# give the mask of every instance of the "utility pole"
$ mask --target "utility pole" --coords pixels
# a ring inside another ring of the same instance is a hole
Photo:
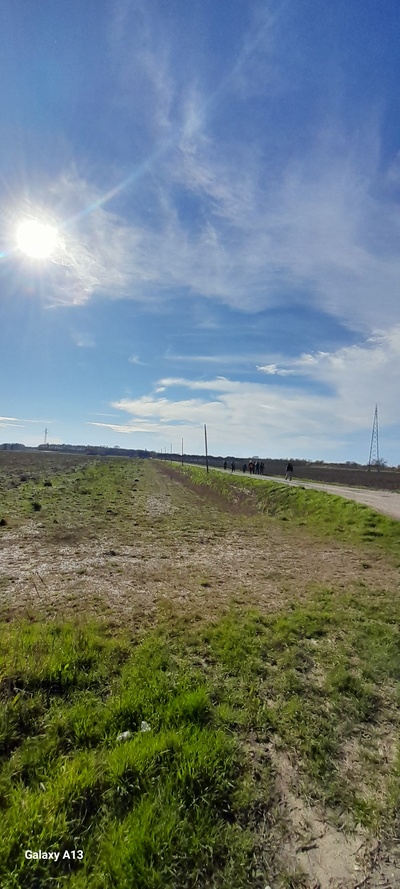
[[[208,455],[207,433],[207,431],[206,424],[204,424],[205,447],[206,463],[206,469],[207,473],[209,472]]]
[[[183,467],[183,438],[182,436],[181,443],[181,461]]]
[[[48,445],[48,440],[47,435],[48,437],[48,430],[46,426],[44,433],[44,446],[47,447]]]
[[[368,465],[368,471],[370,470],[372,465],[375,465],[378,471],[380,470],[379,443],[378,416],[378,408],[376,404],[375,408],[373,424],[372,430],[371,441]]]
[[[172,462],[172,444],[171,442],[170,449],[171,451],[170,462]]]

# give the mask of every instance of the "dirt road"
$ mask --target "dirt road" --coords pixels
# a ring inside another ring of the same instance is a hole
[[[383,514],[387,515],[395,519],[400,520],[400,493],[397,492],[359,488],[349,486],[335,485],[299,480],[294,479],[290,482],[281,477],[269,476],[260,476],[254,475],[253,478],[259,481],[272,481],[287,485],[297,486],[324,491],[339,496],[364,504]],[[237,477],[243,473],[236,472]],[[226,470],[227,474],[231,474],[229,470]]]

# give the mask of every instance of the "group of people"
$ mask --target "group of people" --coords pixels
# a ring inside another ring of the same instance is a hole
[[[250,474],[256,474],[260,475],[264,474],[264,463],[260,461],[253,462],[251,459],[248,464],[244,463],[242,467],[242,472],[246,473],[248,468]],[[236,465],[234,460],[232,460],[230,468],[232,473],[236,471]],[[223,466],[224,470],[226,470],[228,465],[225,459]]]
[[[256,475],[264,474],[264,463],[260,461],[253,462],[251,459],[248,464],[249,474],[258,474]],[[241,470],[245,473],[247,470],[247,464],[245,462]]]
[[[253,460],[249,460],[248,464],[246,463],[243,464],[242,469],[243,473],[246,473],[248,468],[250,474],[264,475],[264,463],[258,460],[254,462]],[[293,465],[291,461],[289,461],[286,468],[285,480],[291,480],[293,475]],[[236,471],[236,465],[234,460],[232,460],[231,465],[231,471],[232,473]],[[225,471],[227,468],[227,461],[225,460],[223,465]]]

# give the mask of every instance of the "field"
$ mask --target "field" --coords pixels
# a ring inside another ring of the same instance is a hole
[[[400,670],[399,605],[400,523],[358,505],[317,491],[303,490],[154,461],[17,452],[0,455],[0,694],[2,699],[0,797],[2,813],[0,883],[3,889],[54,887],[113,889],[246,889],[396,889],[400,884]],[[25,858],[25,850],[59,853],[58,859]]]
[[[319,466],[306,464],[302,465],[300,464],[295,467],[295,477],[331,484],[357,486],[381,490],[400,491],[400,470],[383,470],[377,471],[374,467],[369,471],[365,469],[359,469],[329,466]],[[282,463],[276,464],[276,469],[272,473],[269,461],[266,463],[265,474],[273,475],[278,474],[282,475]]]

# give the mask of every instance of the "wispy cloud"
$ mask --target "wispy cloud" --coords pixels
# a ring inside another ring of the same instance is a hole
[[[121,114],[137,129],[138,118],[141,122],[141,130],[154,138],[169,133],[172,125],[171,109],[175,96],[175,85],[172,74],[173,61],[171,57],[173,53],[165,21],[155,11],[152,3],[138,0],[133,4],[128,0],[115,0],[109,30],[110,59],[116,79],[117,92],[115,101]]]
[[[21,428],[25,428],[27,424],[34,424],[47,425],[51,422],[49,420],[35,419],[30,419],[11,417],[0,417],[0,427],[12,426],[16,426]]]
[[[112,418],[117,416],[117,414],[113,413],[112,414],[108,413],[98,412],[89,412],[89,415],[94,416],[98,416]]]
[[[117,3],[109,39],[120,89],[115,99],[126,104],[126,112],[140,121],[140,131],[146,133],[143,165],[132,166],[131,177],[121,168],[120,179],[130,183],[130,209],[118,202],[118,171],[109,172],[104,190],[75,168],[64,172],[50,189],[53,214],[68,223],[63,231],[65,243],[49,275],[54,303],[83,304],[95,295],[158,303],[183,292],[208,298],[248,313],[287,303],[315,307],[343,320],[350,328],[365,332],[397,323],[400,219],[394,197],[397,184],[398,157],[390,159],[386,176],[381,170],[379,114],[366,115],[364,121],[345,131],[339,119],[328,122],[322,115],[306,145],[295,154],[273,155],[268,128],[249,137],[246,130],[225,142],[214,119],[215,99],[194,72],[189,77],[176,59],[171,35],[145,3]],[[274,85],[285,91],[297,89],[293,77],[284,77],[288,49],[280,47],[286,4],[256,4],[235,61],[221,80],[218,96],[248,95],[249,90],[261,90],[267,110]],[[130,32],[134,18],[141,39],[133,53]],[[103,202],[106,193],[112,195],[116,203]],[[187,209],[182,215],[181,196]],[[139,185],[141,198],[135,205]],[[151,204],[151,214],[142,208]]]
[[[17,427],[24,428],[24,424],[21,423],[17,421],[17,418],[1,417],[0,418],[0,427],[13,427],[13,426]]]
[[[181,289],[210,298],[248,313],[278,305],[282,298],[322,310],[346,321],[349,326],[364,331],[389,326],[397,321],[397,299],[400,264],[397,245],[400,234],[400,224],[387,201],[371,195],[373,179],[365,180],[350,161],[324,164],[311,170],[308,163],[284,170],[279,183],[265,183],[253,160],[221,163],[212,149],[198,152],[188,148],[170,164],[169,172],[179,184],[202,201],[204,222],[199,227],[200,217],[193,218],[194,225],[180,220],[171,187],[159,184],[157,226],[122,218],[103,207],[97,207],[65,230],[65,247],[50,275],[54,302],[81,304],[97,293],[110,297],[157,301]],[[99,190],[75,176],[64,177],[53,187],[60,205],[89,206],[101,197]],[[382,246],[381,229],[390,230],[392,235]]]
[[[90,422],[88,421],[86,425],[109,429],[120,434],[124,434],[145,433],[145,434],[154,433],[154,425],[149,423],[143,423],[138,421],[127,424],[115,424],[96,422]]]
[[[186,354],[178,354],[167,352],[165,356],[165,360],[195,364],[206,363],[204,364],[226,365],[236,367],[240,365],[245,365],[254,366],[254,362],[263,360],[261,353],[258,357],[255,352],[226,354],[222,353],[216,353],[212,355]]]
[[[145,362],[142,362],[139,357],[138,355],[131,355],[128,360],[130,364],[141,365],[145,366]]]
[[[183,387],[195,390],[207,390],[223,392],[227,391],[231,391],[235,388],[236,383],[222,376],[218,376],[212,380],[191,380],[183,378],[165,378],[160,380],[160,385],[164,387]]]
[[[286,376],[295,372],[294,370],[288,370],[290,369],[280,367],[276,364],[268,364],[264,365],[257,365],[257,370],[258,370],[268,375]]]
[[[78,347],[85,348],[91,348],[95,346],[94,337],[89,333],[74,331],[71,332],[71,337],[74,342]]]
[[[71,168],[58,179],[49,189],[53,213],[63,231],[63,243],[52,265],[50,278],[52,286],[53,303],[58,304],[83,304],[95,293],[107,292],[109,296],[114,297],[125,293],[130,281],[130,271],[127,261],[127,256],[133,245],[133,233],[120,217],[98,205],[101,198],[101,192],[79,175],[75,169]]]
[[[250,11],[251,15],[248,29],[244,35],[241,49],[236,60],[223,85],[224,90],[229,89],[238,93],[241,98],[247,100],[256,96],[264,96],[267,91],[270,96],[275,97],[287,89],[288,69],[292,69],[292,61],[290,55],[283,57],[278,48],[282,43],[282,36],[279,32],[281,27],[284,23],[283,14],[288,3],[284,0],[283,2],[255,4]]]

